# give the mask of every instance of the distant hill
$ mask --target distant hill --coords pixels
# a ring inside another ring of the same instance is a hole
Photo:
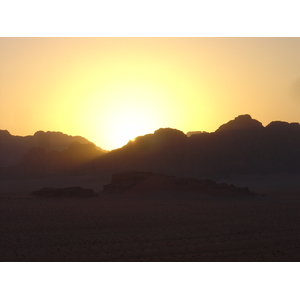
[[[93,143],[84,144],[74,141],[68,148],[61,151],[55,150],[48,152],[42,147],[33,147],[26,153],[20,163],[14,166],[0,169],[0,177],[16,178],[33,177],[60,175],[75,175],[81,172],[81,168],[86,164],[103,155],[104,153],[98,150]]]
[[[15,165],[20,163],[24,155],[32,148],[37,147],[42,149],[47,152],[54,151],[61,151],[68,148],[72,142],[78,142],[82,144],[94,144],[84,138],[79,136],[70,136],[66,134],[59,132],[50,132],[38,131],[32,136],[14,136],[10,134],[7,130],[0,130],[0,167],[6,167]],[[106,153],[107,151],[97,148],[101,153]]]

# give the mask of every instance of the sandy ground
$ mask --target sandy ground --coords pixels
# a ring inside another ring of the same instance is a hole
[[[265,189],[269,191],[266,196],[221,197],[188,193],[165,193],[141,195],[108,195],[100,193],[100,197],[84,198],[45,198],[31,196],[28,190],[35,186],[33,181],[22,185],[6,181],[0,183],[0,261],[126,261],[273,261],[300,261],[300,193],[296,186],[287,188],[274,186],[272,190],[270,185]],[[75,183],[81,180],[84,187],[91,187],[96,182],[79,179],[60,181],[61,185]],[[260,184],[256,186],[261,193],[264,187]],[[35,187],[45,184],[45,182],[37,181]]]

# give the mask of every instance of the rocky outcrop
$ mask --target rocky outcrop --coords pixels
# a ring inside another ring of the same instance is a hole
[[[216,132],[232,130],[236,130],[255,129],[262,129],[264,128],[261,122],[258,121],[252,118],[250,115],[246,114],[245,115],[241,115],[232,120],[227,123],[222,125],[218,128]]]
[[[47,197],[89,197],[96,196],[95,192],[91,189],[88,189],[80,187],[75,187],[59,188],[45,187],[37,191],[32,192],[32,195]]]
[[[127,172],[123,172],[117,173],[112,175],[111,183],[103,186],[103,190],[106,192],[117,192],[125,190],[136,185],[141,182],[145,180],[149,177],[154,175],[154,173],[150,172],[125,171]]]
[[[111,183],[103,186],[103,191],[111,193],[125,192],[129,190],[135,192],[144,193],[165,191],[176,192],[183,191],[201,193],[219,195],[255,195],[247,187],[243,188],[238,187],[224,183],[216,183],[214,180],[206,179],[183,178],[148,172],[128,171],[119,173],[113,174]]]

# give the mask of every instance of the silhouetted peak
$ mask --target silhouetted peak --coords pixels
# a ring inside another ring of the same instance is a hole
[[[33,136],[35,137],[39,137],[45,135],[45,132],[41,130],[36,132],[35,132]]]
[[[181,131],[176,129],[170,128],[160,128],[154,132],[154,136],[158,138],[168,140],[179,139],[186,138],[186,135]]]
[[[242,129],[258,129],[263,128],[263,127],[262,123],[254,119],[249,115],[247,114],[244,115],[241,115],[232,120],[227,123],[220,126],[216,131],[239,130]]]
[[[36,132],[35,132],[34,136],[38,136],[49,135],[59,135],[68,136],[68,135],[59,131],[45,131],[47,132],[40,130]]]
[[[6,130],[0,130],[0,138],[5,137],[11,137],[11,134]]]
[[[273,121],[265,127],[270,130],[281,130],[296,129],[300,129],[300,124],[298,123],[290,123],[282,121]]]
[[[46,132],[41,130],[34,133],[34,137],[46,139],[57,138],[63,139],[74,138],[73,136],[69,136],[68,134],[63,133],[59,131],[48,131]]]
[[[181,131],[176,129],[168,128],[161,128],[157,130],[152,134],[147,134],[143,136],[140,136],[136,137],[134,141],[129,141],[127,145],[123,146],[127,149],[133,147],[137,150],[142,151],[153,149],[158,149],[162,147],[164,147],[168,145],[172,145],[174,146],[177,142],[181,142],[182,140],[187,138],[185,134]]]

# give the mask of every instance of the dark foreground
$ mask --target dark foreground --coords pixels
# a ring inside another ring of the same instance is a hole
[[[192,193],[162,194],[126,197],[121,195],[104,195],[88,198],[45,198],[32,196],[28,193],[17,194],[7,193],[0,195],[0,261],[73,261],[110,261],[229,261],[300,261],[300,193],[282,192],[263,196],[219,197]]]

